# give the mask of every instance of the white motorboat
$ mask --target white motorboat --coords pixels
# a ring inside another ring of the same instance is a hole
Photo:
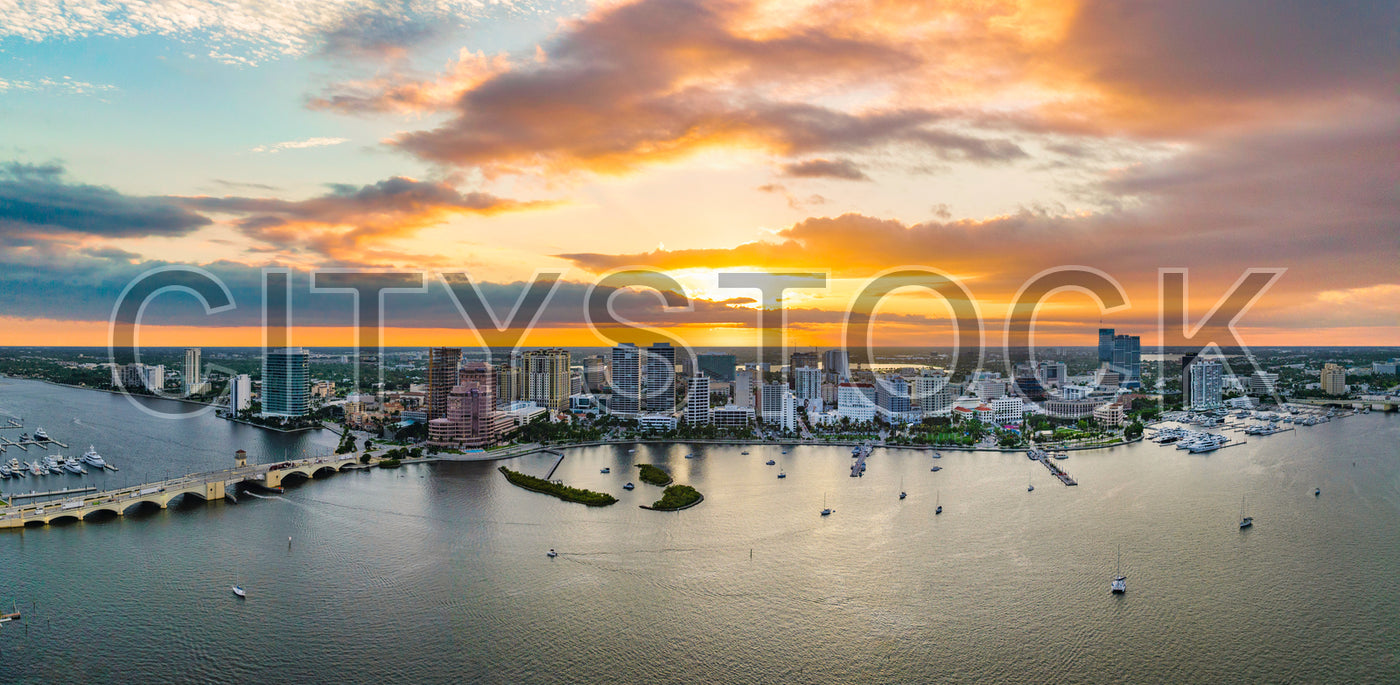
[[[86,474],[87,470],[75,459],[71,457],[65,459],[62,465],[62,469],[71,473],[78,475]]]
[[[48,441],[51,439],[43,428],[36,428],[34,435],[34,439],[37,441]]]
[[[547,553],[547,557],[550,558],[554,558],[558,556],[558,553],[554,550],[556,549],[551,548]]]
[[[96,452],[95,448],[90,445],[89,449],[83,456],[81,460],[89,465],[102,470],[106,467],[106,463],[102,456]]]

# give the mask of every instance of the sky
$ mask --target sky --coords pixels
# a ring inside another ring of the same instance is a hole
[[[237,306],[210,315],[182,292],[158,295],[143,312],[142,342],[152,345],[261,345],[263,270],[292,268],[296,344],[356,345],[353,297],[310,289],[313,270],[421,273],[421,292],[385,295],[385,345],[477,345],[447,286],[471,280],[503,320],[536,272],[563,274],[527,345],[593,346],[618,341],[589,329],[584,303],[590,289],[615,270],[660,269],[682,297],[678,308],[647,289],[616,288],[616,316],[701,346],[753,344],[761,308],[784,307],[791,345],[837,345],[843,322],[872,277],[911,267],[955,281],[984,324],[982,343],[999,346],[1012,300],[1036,276],[1064,266],[1094,270],[1121,288],[1125,304],[1110,310],[1073,288],[1049,294],[1034,317],[1037,344],[1094,345],[1100,324],[1158,343],[1160,271],[1187,270],[1189,322],[1204,318],[1250,268],[1281,273],[1234,323],[1239,340],[1251,345],[1400,345],[1400,1],[1081,0],[1077,1],[727,0],[303,0],[294,4],[239,0],[0,0],[0,345],[107,345],[113,307],[127,285],[155,268],[198,267],[226,284]],[[877,345],[950,345],[952,305],[910,280],[873,306]],[[825,284],[767,297],[751,287],[721,286],[721,272],[822,274]]]

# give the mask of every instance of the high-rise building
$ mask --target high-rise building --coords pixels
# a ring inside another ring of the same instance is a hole
[[[640,413],[642,381],[641,383],[642,351],[632,343],[622,343],[611,350],[611,382],[613,393],[609,408],[613,412],[623,414],[635,414]]]
[[[591,393],[600,393],[605,391],[608,384],[606,359],[601,355],[592,355],[584,358],[583,373],[584,391]]]
[[[684,416],[686,423],[693,425],[711,424],[710,385],[710,377],[702,373],[694,375],[689,378]]]
[[[429,443],[437,445],[467,447],[483,447],[496,443],[514,424],[509,415],[496,409],[496,403],[489,386],[479,385],[474,379],[455,385],[449,393],[445,416],[429,421]]]
[[[792,352],[789,359],[788,374],[789,388],[796,388],[796,370],[800,368],[819,368],[820,357],[816,351],[811,352]]]
[[[1140,337],[1128,335],[1114,335],[1113,360],[1110,368],[1122,375],[1122,384],[1126,387],[1139,387],[1141,382],[1141,366]]]
[[[164,388],[164,365],[148,365],[140,363],[132,363],[114,367],[112,371],[112,384],[123,390],[134,390],[143,389],[150,392],[161,392]]]
[[[1121,384],[1126,387],[1138,387],[1141,383],[1141,367],[1140,336],[1116,335],[1113,328],[1099,328],[1098,355],[1101,369],[1106,368],[1119,374]]]
[[[770,423],[779,423],[782,417],[783,405],[783,396],[790,392],[785,384],[778,382],[763,383],[759,388],[758,396],[758,415],[762,421]]]
[[[1326,363],[1322,369],[1320,379],[1321,390],[1326,394],[1331,395],[1341,395],[1345,394],[1347,390],[1346,381],[1346,369],[1334,363]]]
[[[622,414],[651,413],[670,413],[676,410],[676,389],[675,350],[669,343],[656,343],[646,348],[640,348],[631,343],[623,343],[612,349],[612,380],[613,396],[609,406],[611,411]]]
[[[654,413],[668,413],[676,410],[676,378],[675,349],[668,343],[655,343],[645,350],[645,369],[642,405],[643,412]]]
[[[1039,377],[1042,384],[1045,388],[1059,387],[1067,382],[1067,368],[1066,363],[1047,360],[1043,360],[1038,363]]]
[[[1219,361],[1197,358],[1185,368],[1187,376],[1183,378],[1183,387],[1189,386],[1190,408],[1194,410],[1207,410],[1220,408],[1223,404],[1223,366]]]
[[[202,391],[201,348],[186,348],[185,353],[182,383],[183,394],[188,396]]]
[[[834,349],[823,352],[823,369],[830,381],[837,382],[850,378],[848,354],[844,349]]]
[[[234,412],[247,411],[251,405],[251,377],[247,374],[239,374],[231,378],[229,384],[229,407]]]
[[[941,372],[933,370],[925,370],[918,375],[910,379],[911,388],[910,393],[913,406],[919,410],[923,416],[945,414],[950,411],[956,397],[953,388],[948,382],[947,376]]]
[[[448,395],[458,382],[458,368],[461,357],[461,348],[435,347],[429,349],[428,372],[428,390],[426,411],[429,420],[441,418],[446,414]]]
[[[727,353],[706,352],[698,355],[698,371],[707,375],[713,380],[731,382],[735,380],[736,364],[735,355]]]
[[[523,366],[524,398],[552,412],[560,411],[567,407],[568,398],[571,393],[570,374],[570,353],[565,349],[545,349],[526,352],[522,357]]]
[[[279,416],[302,416],[308,414],[310,389],[309,376],[309,352],[302,348],[275,348],[265,352],[262,377],[262,414]]]
[[[876,412],[876,406],[871,396],[875,389],[870,383],[840,383],[837,389],[837,412],[840,417],[846,418],[855,423],[873,422]]]
[[[1180,361],[1181,375],[1182,407],[1188,408],[1192,407],[1190,372],[1190,367],[1198,360],[1198,353],[1191,352],[1183,355]]]
[[[457,385],[472,385],[491,392],[493,396],[496,392],[497,376],[496,368],[487,362],[477,361],[469,361],[461,364],[458,371]]]
[[[814,366],[801,366],[793,369],[794,393],[799,400],[807,400],[820,399],[821,391],[822,371]]]
[[[739,407],[754,408],[754,398],[757,382],[759,378],[756,371],[751,369],[736,370],[734,385],[734,404]]]
[[[1101,368],[1112,364],[1113,360],[1113,356],[1115,332],[1113,328],[1100,328],[1098,331],[1098,361]]]

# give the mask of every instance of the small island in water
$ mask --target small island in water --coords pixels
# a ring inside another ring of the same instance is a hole
[[[696,505],[703,501],[704,497],[698,490],[688,485],[671,485],[664,490],[662,498],[649,507],[642,504],[641,508],[658,511],[676,511],[688,508]]]
[[[668,472],[661,468],[652,464],[643,463],[635,465],[640,469],[639,479],[646,483],[659,486],[666,486],[673,482],[673,478]]]
[[[618,501],[613,495],[572,487],[508,469],[503,465],[497,469],[513,484],[526,489],[553,496],[565,501],[581,503],[590,506],[605,506],[613,504]]]

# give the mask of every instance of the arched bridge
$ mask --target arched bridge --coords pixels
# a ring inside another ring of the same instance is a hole
[[[81,520],[98,513],[108,513],[121,516],[144,505],[165,509],[176,498],[186,496],[208,501],[224,499],[242,482],[251,482],[266,488],[279,488],[288,476],[312,478],[321,473],[332,473],[360,465],[358,453],[246,466],[203,474],[192,474],[179,478],[103,492],[92,493],[66,500],[49,501],[0,507],[0,528],[13,528],[33,524],[46,524],[65,519]],[[370,463],[378,462],[378,458],[371,458]]]

